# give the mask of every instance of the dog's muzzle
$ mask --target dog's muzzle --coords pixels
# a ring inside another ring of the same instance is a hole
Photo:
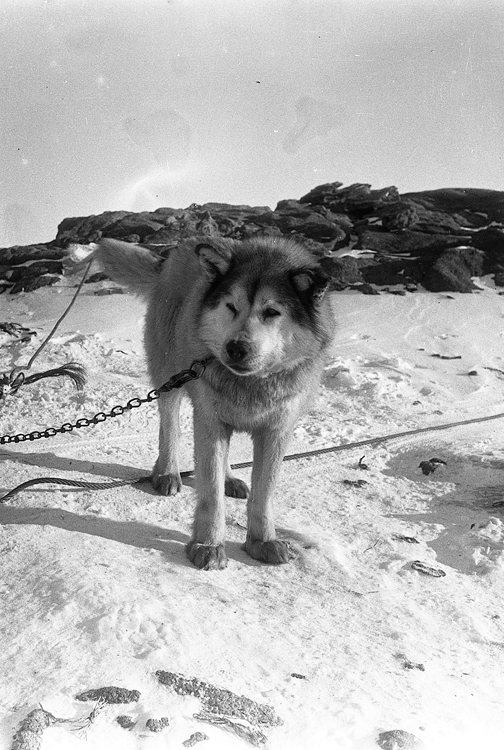
[[[250,345],[246,342],[240,339],[230,340],[226,346],[226,353],[231,363],[235,363],[239,364],[243,362],[250,353],[251,349]]]
[[[254,352],[253,347],[246,341],[242,339],[235,339],[228,342],[225,348],[227,360],[226,363],[227,367],[237,374],[247,375],[254,371],[255,369],[250,362],[251,356]]]

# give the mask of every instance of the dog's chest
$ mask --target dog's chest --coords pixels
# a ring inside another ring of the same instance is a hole
[[[198,381],[192,384],[194,389],[192,399],[196,407],[203,410],[209,419],[216,418],[220,422],[230,425],[234,430],[249,432],[261,427],[283,421],[284,414],[296,409],[300,394],[294,394],[278,379],[227,376],[226,372],[220,377],[212,378],[211,382]]]

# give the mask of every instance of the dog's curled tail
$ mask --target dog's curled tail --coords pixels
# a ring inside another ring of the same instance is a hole
[[[147,249],[134,244],[107,238],[103,238],[97,244],[97,248],[94,254],[94,258],[112,280],[131,289],[134,293],[144,296],[148,295],[159,274],[163,260]]]

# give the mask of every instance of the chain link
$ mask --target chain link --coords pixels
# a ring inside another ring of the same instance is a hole
[[[146,403],[150,403],[159,399],[161,395],[175,388],[179,388],[188,382],[202,376],[211,357],[201,360],[195,360],[188,369],[174,375],[158,389],[154,389],[148,392],[145,398],[135,397],[129,400],[124,406],[116,405],[108,412],[99,412],[90,418],[80,418],[74,423],[65,423],[59,427],[49,427],[42,431],[34,431],[24,434],[0,436],[0,445],[30,441],[53,437],[59,433],[63,434],[80,428],[98,424],[137,408]]]

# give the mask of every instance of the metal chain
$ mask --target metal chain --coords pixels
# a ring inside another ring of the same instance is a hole
[[[175,388],[179,388],[188,382],[202,376],[211,357],[207,357],[205,360],[194,360],[189,369],[180,372],[173,376],[159,388],[149,391],[145,398],[135,397],[131,399],[123,406],[119,405],[115,406],[108,412],[99,412],[91,418],[80,418],[74,423],[65,423],[59,427],[49,427],[42,431],[34,431],[24,434],[0,436],[0,445],[15,443],[53,437],[59,433],[67,433],[79,428],[95,425],[105,421],[110,418],[119,416],[146,403],[150,403],[160,398],[162,394]]]

